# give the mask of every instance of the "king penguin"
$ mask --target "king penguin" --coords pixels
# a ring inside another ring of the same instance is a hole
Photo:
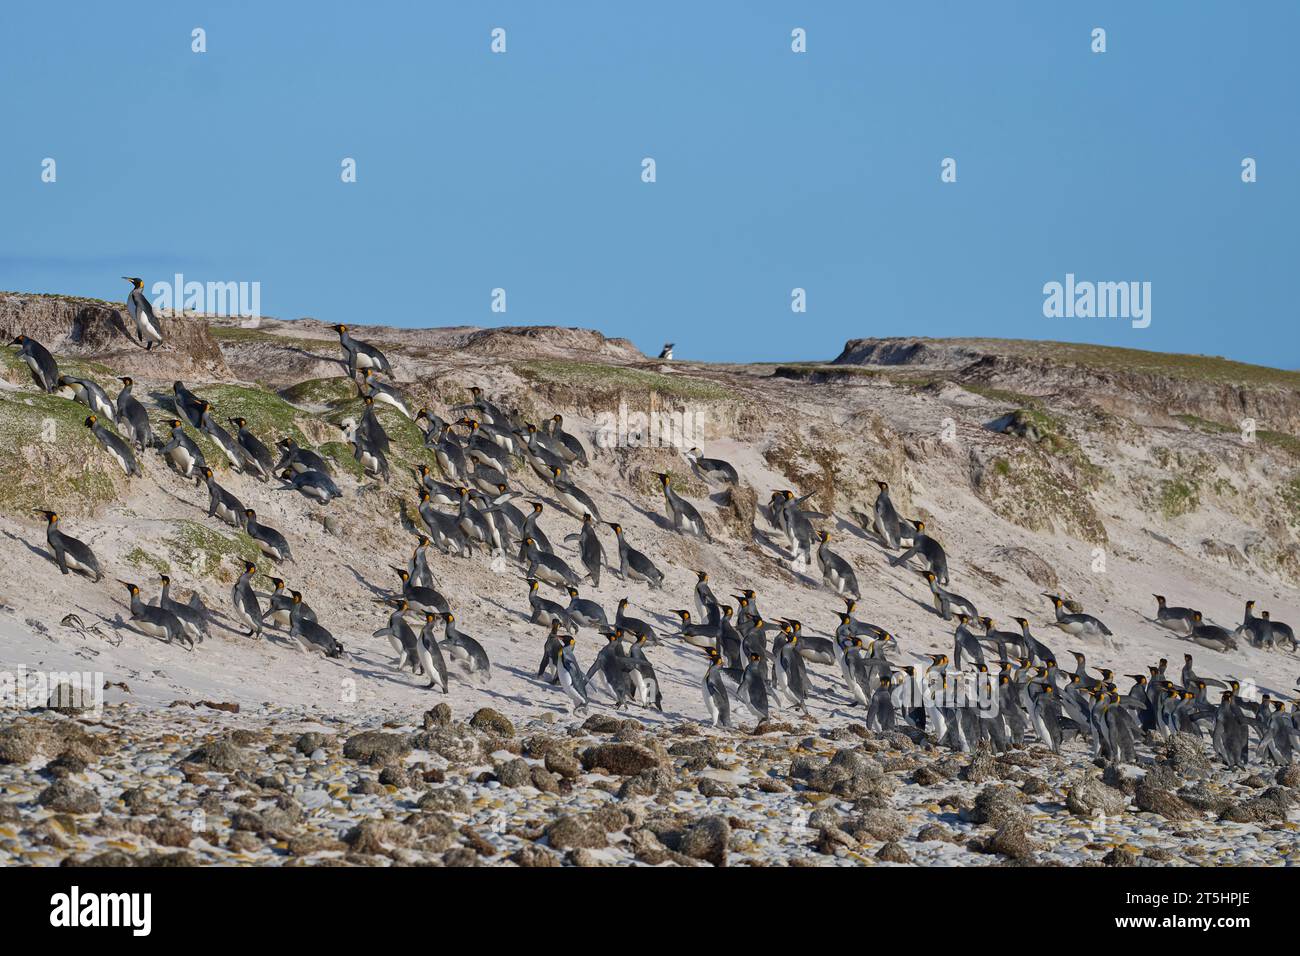
[[[148,350],[163,342],[161,324],[155,314],[152,306],[143,291],[143,279],[136,277],[121,277],[133,285],[127,300],[128,311],[135,324],[138,342]]]

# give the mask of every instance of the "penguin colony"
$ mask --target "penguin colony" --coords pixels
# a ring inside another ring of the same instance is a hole
[[[602,605],[580,595],[585,582],[598,587],[603,571],[662,592],[665,573],[627,537],[619,522],[604,520],[573,474],[588,463],[585,446],[555,414],[540,427],[493,402],[477,387],[451,421],[407,404],[383,352],[336,325],[343,366],[364,404],[360,421],[342,427],[364,474],[388,482],[390,441],[373,408],[385,403],[419,425],[440,472],[419,466],[413,514],[404,505],[400,521],[416,543],[383,605],[387,618],[372,636],[389,640],[399,672],[408,667],[441,693],[450,693],[450,678],[488,681],[492,666],[485,646],[465,631],[434,573],[434,556],[513,558],[526,583],[530,622],[544,632],[537,676],[567,697],[572,713],[586,712],[599,695],[619,710],[633,703],[662,711],[662,694],[649,651],[677,640],[700,651],[702,709],[714,727],[735,727],[742,713],[761,723],[784,707],[807,714],[810,666],[826,669],[843,688],[820,692],[863,709],[869,730],[915,727],[942,746],[969,752],[984,741],[998,753],[1032,738],[1056,751],[1073,736],[1087,743],[1094,758],[1132,762],[1145,733],[1209,735],[1214,755],[1231,769],[1248,765],[1253,744],[1259,761],[1289,764],[1300,732],[1300,703],[1242,694],[1241,684],[1198,677],[1189,652],[1176,679],[1163,658],[1121,693],[1112,670],[1089,667],[1084,652],[1071,650],[1072,670],[1018,617],[1015,630],[1002,630],[971,601],[950,589],[949,555],[922,520],[901,517],[883,480],[871,513],[857,519],[892,554],[889,565],[913,567],[928,588],[935,615],[954,625],[952,654],[915,655],[925,666],[895,663],[902,650],[889,629],[853,616],[862,595],[853,566],[831,548],[831,534],[816,523],[829,517],[805,507],[812,495],[775,491],[765,510],[798,565],[820,569],[823,586],[844,601],[831,637],[805,634],[800,620],[762,614],[755,591],[737,588],[728,604],[716,597],[707,572],[698,570],[689,608],[670,608],[680,623],[676,633],[660,635],[622,599],[611,621]],[[87,406],[86,428],[129,477],[141,474],[136,455],[154,450],[179,477],[207,486],[210,517],[247,532],[271,566],[294,563],[291,543],[219,484],[187,426],[209,437],[236,470],[326,505],[341,494],[323,457],[283,436],[274,451],[239,418],[219,419],[213,406],[177,380],[171,397],[175,417],[152,423],[125,376],[115,400],[93,381],[60,374],[54,357],[38,342],[21,334],[12,340],[38,388]],[[271,627],[332,659],[346,656],[345,647],[316,616],[301,592],[270,576],[275,591],[259,594],[251,583],[260,566],[249,560],[230,592],[234,615],[257,640]],[[1227,653],[1245,641],[1256,647],[1298,649],[1292,628],[1247,602],[1242,623],[1229,630],[1156,594],[1155,622],[1196,646]],[[133,626],[144,635],[192,649],[208,635],[208,612],[196,598],[185,604],[170,597],[171,577],[161,574],[159,597],[147,603],[139,585],[125,581]],[[528,467],[553,490],[578,527],[564,539],[576,552],[576,566],[558,552],[537,522],[545,506],[511,487],[511,473]],[[59,514],[42,509],[49,551],[60,570],[101,581],[105,575],[89,546],[64,531]],[[1061,596],[1048,594],[1055,628],[1073,638],[1108,646],[1113,633],[1101,620]],[[667,518],[676,532],[713,543],[703,516],[659,473]],[[130,278],[128,308],[140,347],[150,351],[165,340],[140,278]],[[737,484],[737,469],[694,448],[684,455],[696,476],[713,487]],[[578,663],[577,636],[587,628],[602,642],[587,668]],[[603,525],[613,534],[614,552],[608,555],[598,529]],[[671,343],[659,358],[672,359]]]

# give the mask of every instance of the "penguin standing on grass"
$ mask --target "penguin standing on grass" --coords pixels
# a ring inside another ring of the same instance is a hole
[[[47,393],[53,393],[58,386],[60,376],[57,364],[52,356],[42,344],[31,338],[20,334],[14,338],[10,344],[19,346],[18,356],[28,365],[36,385]]]
[[[142,404],[132,395],[133,380],[130,376],[118,379],[124,384],[115,401],[118,425],[127,439],[134,443],[141,451],[156,444],[148,414]]]
[[[93,414],[86,418],[84,423],[90,430],[99,443],[119,465],[128,477],[141,475],[141,471],[129,444],[116,434],[107,430],[99,421],[97,416]]]
[[[132,289],[127,298],[127,309],[135,326],[138,343],[148,351],[156,345],[161,345],[163,341],[161,324],[154,312],[153,308],[143,291],[143,279],[136,277],[125,277],[121,277],[132,284]]]

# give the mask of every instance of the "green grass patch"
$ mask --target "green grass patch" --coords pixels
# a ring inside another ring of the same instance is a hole
[[[1161,488],[1158,502],[1162,514],[1167,518],[1176,518],[1194,511],[1199,507],[1199,492],[1195,482],[1187,479],[1177,478],[1165,482]]]
[[[1264,444],[1288,453],[1296,457],[1300,457],[1300,438],[1290,434],[1268,430],[1257,430],[1256,435],[1257,439]]]
[[[1035,397],[978,383],[957,382],[962,389],[991,401],[1026,408],[1039,408],[1042,404],[1040,400]]]
[[[360,462],[355,459],[351,445],[342,441],[324,443],[315,449],[320,455],[333,463],[341,473],[347,474],[359,481],[365,477],[364,469]]]
[[[329,407],[354,400],[358,393],[357,387],[346,377],[332,377],[307,380],[281,390],[278,395],[285,400],[295,405],[320,406]]]
[[[232,385],[203,386],[199,391],[200,396],[213,404],[215,422],[233,433],[235,428],[228,420],[235,417],[245,417],[250,429],[270,448],[277,440],[288,435],[301,444],[306,444],[305,436],[295,421],[303,412],[274,392],[266,390]],[[224,454],[218,450],[218,454],[224,461]]]
[[[173,529],[162,541],[168,552],[171,567],[183,569],[192,576],[214,578],[227,582],[235,580],[242,571],[243,561],[249,561],[270,566],[269,559],[263,558],[255,542],[244,531],[221,532],[193,520],[179,519],[173,523]]]
[[[220,343],[235,344],[263,344],[286,348],[293,347],[316,349],[333,349],[341,354],[337,340],[281,335],[258,329],[250,329],[241,327],[209,324],[211,335]]]
[[[0,508],[12,515],[29,514],[35,508],[50,508],[74,514],[86,514],[116,497],[125,480],[120,468],[83,425],[89,411],[74,401],[39,392],[0,393],[0,446],[6,452],[0,456]]]
[[[734,390],[715,382],[679,375],[670,375],[646,370],[576,361],[554,360],[530,360],[513,364],[516,372],[526,379],[594,391],[640,393],[655,393],[685,400],[707,401],[732,399],[738,397]]]
[[[125,561],[138,569],[151,571],[159,575],[168,573],[170,569],[169,562],[165,559],[145,551],[139,547],[135,547],[124,556]]]

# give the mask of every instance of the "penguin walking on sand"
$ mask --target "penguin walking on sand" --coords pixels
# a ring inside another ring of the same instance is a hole
[[[979,614],[973,602],[953,592],[946,590],[939,586],[937,575],[933,571],[927,570],[921,572],[930,587],[936,612],[946,621],[952,620],[955,607],[958,611],[966,613],[971,619],[979,619]]]
[[[588,465],[588,459],[585,447],[577,436],[565,431],[563,416],[557,413],[543,423],[548,435],[569,451],[572,461],[584,466]]]
[[[769,719],[770,714],[767,691],[766,672],[763,655],[751,652],[736,693],[739,700],[760,724]]]
[[[707,484],[735,485],[739,484],[739,475],[734,466],[722,459],[704,457],[699,447],[694,447],[683,454],[696,475]]]
[[[581,598],[578,589],[571,584],[564,588],[570,599],[570,603],[564,610],[575,629],[585,627],[598,630],[609,627],[606,614],[602,606],[597,601]]]
[[[575,516],[589,515],[597,521],[601,520],[600,513],[591,497],[573,482],[565,477],[561,469],[556,469],[553,473],[552,484],[561,503]]]
[[[315,471],[296,472],[290,468],[286,468],[279,477],[286,483],[282,489],[297,491],[304,496],[325,505],[329,504],[331,500],[343,494],[330,477],[323,472]]]
[[[166,574],[160,574],[161,592],[157,604],[161,607],[171,612],[177,617],[191,642],[201,641],[209,635],[207,616],[202,607],[193,603],[186,604],[173,599],[170,594],[171,577]]]
[[[398,655],[394,666],[400,672],[409,664],[413,673],[427,674],[419,653],[417,636],[406,620],[405,616],[410,607],[402,597],[393,599],[382,599],[377,602],[386,605],[392,609],[386,626],[373,632],[372,637],[387,637],[394,650]]]
[[[262,553],[276,561],[285,561],[292,562],[293,558],[288,542],[280,532],[270,526],[259,523],[254,509],[246,508],[244,512],[245,520],[245,530],[258,546]]]
[[[561,589],[581,583],[581,579],[564,560],[555,554],[541,551],[531,537],[524,537],[518,559],[524,564],[526,578],[533,578]]]
[[[620,659],[619,665],[627,671],[636,692],[634,699],[643,706],[652,707],[662,713],[662,697],[661,686],[653,666],[644,652],[644,647],[647,639],[644,634],[639,634],[627,653],[626,657]]]
[[[911,526],[900,517],[890,497],[888,482],[877,480],[879,492],[874,504],[872,524],[873,529],[889,550],[896,550],[901,546],[902,538],[910,536]]]
[[[436,636],[435,627],[438,615],[431,611],[425,613],[425,622],[420,633],[417,651],[430,679],[429,687],[432,688],[440,682],[443,695],[448,693],[448,679],[446,663]]]
[[[606,643],[597,654],[592,664],[584,676],[589,691],[594,678],[599,677],[603,680],[610,694],[614,697],[616,710],[621,710],[635,694],[628,671],[621,664],[626,655],[621,643],[624,636],[622,629],[605,627],[600,632],[606,639]],[[557,638],[561,643],[563,638]]]
[[[928,569],[935,573],[940,583],[946,586],[949,582],[947,555],[937,540],[925,534],[926,523],[918,518],[914,523],[915,530],[910,547],[902,553],[890,559],[890,565],[896,567],[906,562],[913,556],[918,556],[927,562]]]
[[[242,530],[245,525],[247,509],[234,494],[219,484],[215,479],[211,468],[204,466],[196,480],[205,483],[209,494],[208,516],[217,518],[232,527]]]
[[[45,510],[36,511],[47,519],[47,543],[62,574],[66,575],[71,571],[76,571],[91,577],[94,582],[99,582],[103,576],[97,559],[89,547],[79,540],[63,533],[59,524],[60,520],[57,512]]]
[[[409,570],[393,566],[392,570],[397,573],[402,583],[401,596],[415,613],[420,614],[431,612],[435,614],[444,614],[450,611],[446,598],[431,585],[418,585],[414,583],[412,574]]]
[[[1158,604],[1156,618],[1159,625],[1185,636],[1191,632],[1193,609],[1185,607],[1171,607],[1167,605],[1164,595],[1153,595]]]
[[[97,416],[93,414],[87,417],[84,423],[90,430],[99,443],[119,465],[128,477],[141,475],[141,472],[130,445],[115,433],[111,432],[100,423]]]
[[[20,334],[13,339],[9,344],[19,346],[18,357],[26,363],[37,386],[47,393],[53,393],[59,385],[60,375],[56,361],[43,345],[30,337]]]
[[[286,588],[286,581],[277,577],[270,577],[274,590],[268,597],[267,607],[261,616],[264,624],[269,620],[274,625],[288,629],[291,624],[291,620],[294,604],[291,591]],[[300,615],[310,620],[317,620],[316,614],[305,601],[301,601]]]
[[[560,633],[560,621],[552,620],[548,634],[544,641],[543,653],[536,676],[538,680],[545,680],[549,683],[553,684],[558,682],[558,672],[555,668],[557,663],[557,653],[563,648],[565,635]],[[590,680],[591,672],[586,676]]]
[[[115,401],[117,425],[128,440],[134,443],[139,450],[143,450],[154,445],[156,440],[146,411],[142,404],[132,395],[133,379],[129,376],[118,379],[124,384]]]
[[[316,620],[314,613],[309,619],[304,611],[301,591],[291,591],[292,610],[290,617],[290,635],[318,648],[329,658],[341,658],[344,653],[344,646],[334,638],[332,634]]]
[[[151,350],[156,345],[161,345],[163,341],[161,324],[143,290],[143,279],[136,277],[125,277],[121,277],[132,284],[132,289],[127,298],[127,306],[128,312],[135,325],[137,342],[147,350]]]
[[[860,592],[855,572],[847,560],[830,549],[828,543],[831,539],[830,533],[825,531],[817,531],[817,538],[820,543],[817,552],[817,557],[822,569],[823,584],[842,597],[860,598]]]
[[[252,562],[245,562],[243,572],[232,587],[232,603],[237,619],[244,623],[249,629],[245,636],[261,639],[263,625],[262,620],[263,615],[257,595],[252,584],[252,577],[257,571],[257,566]]]
[[[172,612],[161,607],[147,604],[142,600],[140,589],[137,585],[123,581],[131,596],[131,618],[136,629],[149,636],[161,639],[170,644],[177,640],[187,641],[192,651],[194,647],[194,641],[186,632],[181,622]]]
[[[1068,613],[1065,608],[1064,601],[1059,595],[1046,595],[1053,604],[1056,615],[1055,626],[1073,636],[1078,636],[1086,638],[1108,638],[1112,636],[1110,629],[1096,617],[1082,613]]]
[[[566,543],[576,539],[581,562],[593,587],[599,588],[601,569],[605,561],[604,549],[599,539],[591,513],[583,513],[582,525],[578,533],[565,536]]]
[[[575,641],[572,636],[566,636],[563,645],[556,655],[556,666],[559,686],[571,702],[570,715],[587,711],[589,707],[589,698],[585,676],[573,653]]]
[[[663,589],[664,575],[644,553],[632,547],[626,542],[623,529],[619,523],[609,523],[617,538],[620,564],[620,578],[624,580],[644,581],[651,589]]]
[[[488,655],[480,643],[470,636],[460,631],[456,625],[455,615],[449,612],[441,615],[444,622],[444,637],[441,643],[454,659],[461,661],[473,674],[482,674],[484,681],[490,680],[491,673]]]
[[[720,727],[731,728],[729,696],[723,680],[724,661],[717,648],[707,648],[706,653],[709,663],[702,680],[702,693],[706,711],[713,727]]]

